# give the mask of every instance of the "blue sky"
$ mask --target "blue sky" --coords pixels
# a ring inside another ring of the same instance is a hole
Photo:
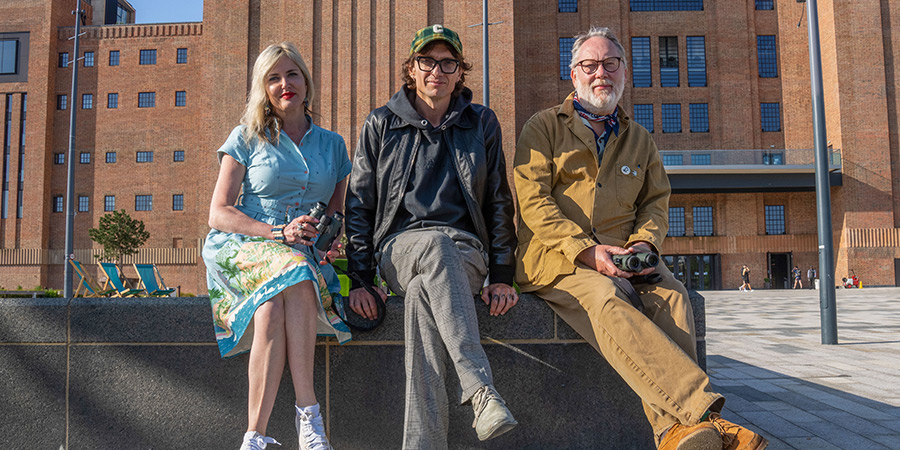
[[[135,8],[136,14],[136,23],[194,22],[202,21],[202,0],[128,0],[131,5]]]

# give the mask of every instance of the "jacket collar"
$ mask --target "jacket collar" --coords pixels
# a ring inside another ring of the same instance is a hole
[[[596,148],[596,144],[593,132],[585,126],[580,117],[574,109],[574,101],[575,91],[572,91],[567,97],[558,109],[557,114],[570,130],[589,148]],[[630,119],[619,104],[617,110],[617,118],[619,121],[619,130],[618,137],[624,133],[628,126]]]
[[[429,130],[429,124],[415,109],[411,101],[416,94],[404,85],[400,90],[393,95],[386,106],[395,115],[389,126],[392,129],[401,128],[407,126],[412,126],[421,130]],[[471,100],[473,95],[471,90],[464,87],[458,95],[452,99],[448,113],[442,125],[466,128],[472,128],[474,124],[473,118],[465,111],[472,106]]]

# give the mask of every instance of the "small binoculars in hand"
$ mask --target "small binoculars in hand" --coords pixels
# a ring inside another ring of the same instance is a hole
[[[659,257],[655,253],[647,252],[636,253],[623,255],[612,255],[612,260],[618,269],[628,272],[640,272],[648,268],[652,268],[657,266],[659,262]]]
[[[326,216],[326,204],[322,202],[318,202],[308,214],[319,221],[316,227],[318,233],[318,238],[315,244],[316,249],[326,252],[330,249],[333,242],[341,232],[342,225],[344,217],[340,212],[336,212],[331,216]]]

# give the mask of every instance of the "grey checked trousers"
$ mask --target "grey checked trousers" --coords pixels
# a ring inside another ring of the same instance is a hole
[[[386,238],[376,256],[381,274],[392,291],[404,297],[406,389],[403,449],[446,449],[449,424],[449,406],[445,382],[448,356],[459,378],[460,403],[468,401],[481,386],[493,384],[489,363],[481,345],[473,296],[480,292],[487,274],[486,257],[480,241],[472,234],[448,227],[432,227],[401,232]]]

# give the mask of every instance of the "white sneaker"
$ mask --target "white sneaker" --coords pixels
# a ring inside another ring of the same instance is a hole
[[[262,450],[266,448],[267,444],[275,444],[280,446],[281,444],[272,438],[260,435],[257,431],[247,431],[244,436],[240,450]]]
[[[295,423],[299,438],[300,450],[333,450],[326,437],[323,419],[321,413],[317,411],[315,415],[306,411],[295,405],[296,414]]]
[[[483,441],[491,439],[501,435],[509,431],[518,424],[506,406],[504,401],[491,385],[485,385],[474,394],[471,400],[474,411],[475,418],[472,426],[475,428],[479,440]]]

